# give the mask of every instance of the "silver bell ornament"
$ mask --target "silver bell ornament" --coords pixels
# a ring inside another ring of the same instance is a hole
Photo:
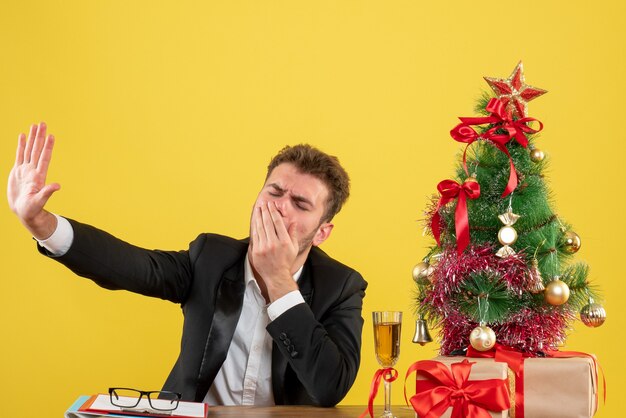
[[[416,321],[416,327],[414,336],[412,342],[418,344],[422,346],[433,341],[429,333],[427,322],[421,314],[419,318]]]

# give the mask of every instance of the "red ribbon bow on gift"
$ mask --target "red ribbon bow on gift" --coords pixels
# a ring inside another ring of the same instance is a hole
[[[535,118],[526,117],[513,120],[511,113],[506,111],[506,104],[500,99],[492,98],[487,105],[485,109],[492,114],[486,117],[460,117],[461,123],[452,129],[450,133],[453,139],[467,144],[463,156],[463,165],[467,174],[466,155],[467,149],[472,143],[481,138],[491,142],[509,158],[510,168],[509,180],[505,189],[502,195],[504,197],[511,193],[517,187],[518,181],[517,174],[512,159],[506,145],[511,139],[515,139],[525,149],[528,145],[528,140],[525,135],[526,133],[531,134],[537,133],[543,129],[543,124]],[[485,124],[493,124],[494,126],[482,134],[477,133],[470,125],[482,125]],[[539,122],[539,129],[530,128],[526,123],[534,121]],[[497,133],[498,130],[503,130],[507,133]]]
[[[473,179],[468,179],[461,185],[453,180],[444,180],[439,183],[437,188],[441,195],[440,199],[431,221],[431,229],[438,245],[440,245],[440,218],[439,209],[446,204],[458,197],[458,200],[455,212],[455,225],[457,244],[457,250],[460,255],[469,243],[470,239],[469,223],[467,207],[467,199],[477,199],[480,195],[480,185]]]
[[[409,367],[405,380],[414,371],[428,379],[416,381],[416,393],[409,401],[420,418],[436,418],[441,416],[448,408],[452,407],[451,418],[490,418],[491,416],[488,411],[502,411],[508,409],[510,405],[508,388],[506,379],[493,379],[474,381],[468,380],[473,363],[466,360],[451,365],[451,371],[442,363],[430,360],[424,360],[415,363]],[[406,386],[405,388],[405,401],[406,399]]]
[[[371,385],[368,403],[368,407],[358,418],[365,418],[369,413],[370,417],[374,418],[373,405],[374,399],[376,398],[381,379],[387,382],[392,382],[397,379],[398,373],[396,369],[392,368],[381,368],[376,371],[373,377]]]

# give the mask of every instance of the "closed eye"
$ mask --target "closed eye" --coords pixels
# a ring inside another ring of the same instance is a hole
[[[310,210],[309,209],[300,203],[296,202],[296,206],[300,209],[306,211]]]
[[[312,206],[312,204],[306,199],[298,196],[294,196],[292,199],[297,207],[302,210],[309,211]]]
[[[276,197],[282,196],[285,192],[285,190],[281,188],[281,187],[274,183],[273,183],[269,185],[268,186],[268,192],[271,196]]]

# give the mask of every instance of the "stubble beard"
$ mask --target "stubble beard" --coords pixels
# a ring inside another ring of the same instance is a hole
[[[317,232],[317,229],[313,230],[310,234],[298,241],[298,256],[302,255],[305,251],[309,251],[312,245],[312,242]]]

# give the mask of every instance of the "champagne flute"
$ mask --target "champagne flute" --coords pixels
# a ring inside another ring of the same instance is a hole
[[[374,336],[375,344],[375,351],[378,362],[384,368],[389,368],[393,367],[399,358],[400,350],[400,340],[401,330],[402,312],[394,311],[376,311],[372,313],[373,317]],[[391,400],[391,383],[384,379],[385,407],[381,418],[395,418],[390,408]]]

